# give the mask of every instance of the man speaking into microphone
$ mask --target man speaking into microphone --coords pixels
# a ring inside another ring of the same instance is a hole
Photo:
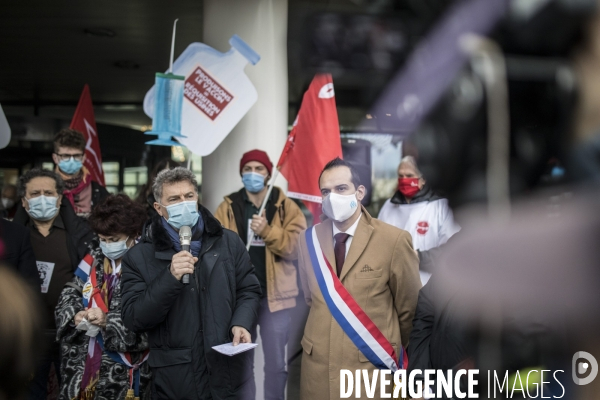
[[[145,228],[141,241],[128,252],[122,263],[122,318],[125,326],[135,332],[148,332],[150,348],[148,362],[153,374],[153,399],[254,399],[255,387],[251,366],[253,350],[230,357],[218,353],[211,347],[230,342],[237,344],[251,342],[250,330],[257,317],[261,290],[248,254],[238,235],[226,229],[202,206],[198,204],[197,183],[192,171],[179,167],[174,169],[160,171],[153,185],[154,207],[158,213]]]

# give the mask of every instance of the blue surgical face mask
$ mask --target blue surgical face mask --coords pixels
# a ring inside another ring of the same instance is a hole
[[[126,241],[130,238],[128,236],[126,239],[121,241],[115,242],[108,242],[100,241],[100,247],[103,254],[107,257],[112,260],[116,260],[122,258],[129,249]]]
[[[170,225],[176,229],[179,229],[183,226],[188,226],[192,227],[196,225],[199,218],[199,214],[197,208],[197,201],[186,201],[167,206],[163,206],[166,208],[169,217],[167,221]]]
[[[72,156],[69,160],[63,160],[59,162],[59,167],[61,171],[68,175],[72,175],[77,173],[81,170],[82,166],[82,162],[74,159]]]
[[[246,190],[252,193],[257,193],[263,190],[265,183],[265,177],[261,174],[254,172],[247,172],[242,175],[242,179],[244,186]]]
[[[49,197],[43,195],[29,199],[25,198],[29,205],[28,213],[34,220],[41,221],[46,221],[50,220],[55,217],[58,212],[57,201],[58,203],[58,197]]]

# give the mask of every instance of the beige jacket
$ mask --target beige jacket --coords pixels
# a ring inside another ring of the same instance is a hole
[[[411,236],[405,231],[372,218],[363,207],[363,213],[352,241],[340,277],[342,283],[351,295],[394,347],[396,354],[400,354],[401,346],[407,346],[421,283],[419,274],[417,253],[413,250]],[[332,316],[318,285],[308,253],[304,232],[300,237],[299,254],[299,267],[301,280],[307,303],[311,307],[302,342],[303,351],[301,373],[301,399],[306,400],[340,399],[340,369],[367,369],[372,372],[376,369],[358,349]],[[331,220],[326,220],[314,228],[323,251],[330,264],[335,267],[333,239],[333,225]],[[364,384],[361,390],[362,398],[366,398]],[[379,398],[379,385],[375,397]],[[390,385],[387,393],[391,393]]]
[[[275,206],[277,210],[271,224],[267,226],[261,236],[265,243],[266,255],[267,294],[269,310],[273,312],[295,307],[297,297],[299,293],[296,268],[292,262],[297,259],[297,248],[298,238],[301,232],[306,229],[307,225],[304,215],[294,201],[286,197],[283,191],[279,189],[280,194]],[[227,195],[216,211],[215,216],[222,224],[226,228],[239,234],[232,207],[232,201]]]

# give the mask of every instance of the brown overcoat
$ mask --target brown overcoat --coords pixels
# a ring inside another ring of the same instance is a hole
[[[340,277],[341,281],[350,294],[394,347],[396,354],[400,354],[401,346],[407,346],[421,283],[419,274],[417,253],[413,249],[410,233],[373,218],[364,209],[350,246]],[[331,400],[340,398],[340,369],[354,370],[367,368],[370,377],[376,368],[357,348],[333,317],[318,286],[308,252],[304,233],[300,236],[299,249],[299,270],[306,301],[311,308],[302,341],[303,350],[301,373],[301,400]],[[324,253],[330,264],[335,267],[332,221],[328,219],[314,227]],[[364,385],[360,385],[362,398],[366,398]],[[380,389],[378,385],[375,398],[379,398]],[[391,393],[391,385],[387,391]]]

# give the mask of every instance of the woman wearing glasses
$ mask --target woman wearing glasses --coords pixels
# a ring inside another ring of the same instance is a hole
[[[147,334],[135,334],[124,327],[121,317],[121,261],[126,252],[133,247],[146,219],[146,213],[143,207],[125,195],[110,195],[92,211],[89,222],[97,237],[92,243],[90,255],[86,256],[75,273],[75,277],[62,291],[55,313],[57,328],[57,337],[61,345],[61,372],[63,377],[60,389],[60,399],[129,399],[150,397],[148,386],[150,371],[146,361],[148,354]]]
[[[65,184],[65,188],[64,195],[70,202],[77,215],[87,218],[95,205],[99,204],[109,193],[104,187],[93,179],[89,171],[83,165],[85,161],[85,151],[86,143],[83,134],[73,129],[63,129],[56,134],[54,140],[54,147],[53,160],[56,165],[56,170],[61,176]]]

